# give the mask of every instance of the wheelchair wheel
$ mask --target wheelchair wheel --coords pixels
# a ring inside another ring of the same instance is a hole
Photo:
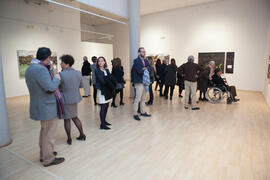
[[[219,88],[213,87],[211,88],[209,88],[206,94],[208,100],[212,103],[217,103],[223,100],[224,96],[223,97],[223,93]]]

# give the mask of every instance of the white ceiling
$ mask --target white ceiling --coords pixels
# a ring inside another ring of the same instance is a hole
[[[140,0],[140,10],[141,15],[144,15],[158,12],[170,10],[180,8],[185,7],[202,4],[205,3],[217,1],[221,1],[219,0]]]
[[[221,1],[219,0],[140,0],[140,6],[141,15],[144,15],[158,12],[170,10],[179,8],[197,5],[210,2]],[[81,14],[81,23],[93,26],[96,26],[109,23],[112,23],[112,21],[93,16],[88,14],[82,13]],[[98,14],[104,13],[104,12],[98,9],[96,10]]]

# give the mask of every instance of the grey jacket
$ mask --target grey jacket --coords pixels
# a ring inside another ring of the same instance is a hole
[[[30,64],[30,65],[26,71],[25,76],[26,83],[29,91],[30,97],[30,118],[34,120],[50,120],[58,117],[57,112],[57,105],[56,98],[54,94],[54,92],[58,87],[60,83],[60,81],[56,78],[55,77],[52,81],[49,72],[47,68],[41,65],[36,63],[35,63]]]
[[[95,74],[96,64],[91,64],[92,78],[92,82],[95,86],[96,82],[96,78]]]
[[[61,72],[60,73],[61,79],[61,83],[59,89],[62,95],[63,100],[64,104],[70,104],[79,103],[82,99],[79,89],[79,88],[83,88],[82,77],[81,72],[78,71],[72,68],[67,68],[69,69],[66,69]]]

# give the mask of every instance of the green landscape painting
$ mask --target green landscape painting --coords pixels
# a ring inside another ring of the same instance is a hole
[[[36,51],[32,50],[17,50],[18,61],[19,67],[19,74],[20,78],[24,78],[25,76],[26,69],[27,69],[30,64],[32,60],[33,59],[34,59],[36,55]],[[52,51],[51,59],[53,62],[55,68],[57,68],[57,53],[53,52]],[[56,70],[57,72],[57,69]]]

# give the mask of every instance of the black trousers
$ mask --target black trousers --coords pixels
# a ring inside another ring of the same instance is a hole
[[[97,104],[97,90],[94,84],[93,85],[93,95],[94,103]]]
[[[149,86],[149,98],[150,98],[148,102],[152,104],[154,99],[153,89],[152,85],[153,86],[152,82]]]
[[[155,91],[156,91],[158,86],[160,86],[160,80],[158,79],[156,79]]]
[[[113,98],[113,102],[111,103],[115,104],[115,100],[118,93],[120,93],[120,103],[123,103],[123,89],[118,89],[116,92],[116,93]]]
[[[165,95],[163,94],[163,90],[164,82],[160,82],[160,96],[161,96]]]
[[[100,114],[101,126],[106,126],[106,117],[109,105],[109,103],[105,103],[107,104],[100,104],[101,109],[100,110]]]
[[[170,86],[165,85],[167,86],[165,86],[164,96],[167,97],[168,97],[169,90],[170,88],[170,97],[174,96],[173,95],[174,90],[175,86],[174,85]]]

